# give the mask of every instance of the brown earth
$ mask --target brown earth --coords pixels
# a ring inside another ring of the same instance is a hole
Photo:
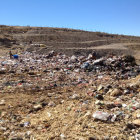
[[[111,34],[104,33],[98,32],[91,32],[79,30],[70,29],[62,28],[58,28],[38,27],[34,27],[26,26],[28,27],[16,26],[7,26],[1,25],[0,28],[0,47],[5,50],[10,49],[14,51],[21,51],[26,50],[31,51],[35,50],[40,53],[46,53],[50,51],[50,50],[54,50],[58,52],[63,52],[70,55],[75,53],[76,54],[90,53],[93,50],[95,50],[101,55],[105,54],[109,52],[118,54],[122,53],[133,54],[136,58],[136,59],[140,60],[139,56],[140,48],[140,37]],[[31,45],[32,44],[44,44],[44,47],[40,47]]]
[[[31,123],[31,127],[21,127],[15,131],[24,132],[31,131],[34,138],[29,138],[32,140],[46,140],[46,139],[50,140],[54,139],[59,140],[59,139],[78,140],[91,140],[90,137],[94,140],[94,136],[98,137],[103,140],[104,136],[117,136],[118,139],[122,139],[127,140],[128,136],[123,129],[123,128],[128,122],[133,120],[125,119],[128,121],[121,120],[118,122],[110,123],[106,123],[99,121],[94,121],[92,117],[93,112],[97,109],[95,103],[96,99],[87,95],[90,88],[93,89],[93,85],[86,85],[81,87],[69,86],[62,88],[58,88],[45,91],[41,92],[25,92],[17,91],[14,93],[5,91],[4,94],[0,93],[0,99],[6,101],[5,105],[0,105],[0,110],[5,118],[10,114],[16,114],[18,117],[18,113],[22,118],[22,120],[19,119],[18,125],[22,121]],[[88,32],[79,30],[65,29],[56,28],[38,27],[24,27],[0,26],[0,56],[7,54],[9,50],[16,53],[26,50],[31,51],[35,50],[39,53],[47,53],[51,50],[54,50],[58,52],[63,52],[70,55],[73,54],[84,54],[92,52],[93,50],[97,51],[100,55],[104,55],[108,53],[121,54],[133,54],[136,58],[137,62],[140,62],[140,37],[117,35],[110,34],[97,32]],[[43,108],[38,111],[29,114],[30,109],[34,106],[34,103],[50,102],[51,101],[56,103],[54,107],[47,106]],[[104,84],[104,82],[110,84],[114,83],[117,85],[122,84],[126,84],[138,81],[140,78],[139,76],[132,80],[111,81],[110,79],[102,81],[102,79],[98,82]],[[124,95],[122,99],[124,99],[123,104],[132,98],[130,93],[130,95]],[[69,99],[69,95],[73,95],[74,92],[81,97],[77,99]],[[105,100],[107,102],[116,100],[112,97],[106,95]],[[36,46],[30,44],[44,44],[45,47]],[[12,129],[13,125],[17,125],[12,122],[11,126],[8,126],[11,131]],[[82,106],[83,101],[89,101],[88,105],[85,104]],[[48,96],[48,93],[52,93],[52,97]],[[140,93],[140,89],[137,89],[137,92]],[[1,140],[4,140],[4,137],[0,137]],[[0,136],[4,134],[0,131]],[[105,75],[103,79],[107,78]],[[129,113],[129,109],[126,113]],[[57,98],[54,97],[57,95]]]
[[[117,140],[127,140],[129,135],[124,130],[125,125],[129,122],[135,118],[124,119],[113,123],[98,121],[94,121],[92,114],[97,110],[96,99],[86,94],[93,88],[92,85],[85,86],[81,86],[77,87],[73,86],[61,88],[58,88],[41,92],[40,91],[36,92],[22,92],[8,93],[0,94],[0,99],[5,101],[5,105],[0,105],[0,110],[3,117],[4,118],[11,116],[15,114],[20,117],[18,122],[11,122],[9,129],[14,126],[20,127],[19,128],[12,130],[18,132],[17,135],[19,134],[20,137],[27,132],[30,131],[32,136],[34,136],[29,139],[34,140],[53,140],[51,139],[60,140],[66,139],[71,140],[90,140],[90,137],[94,138],[95,137],[100,140],[105,140],[105,137],[112,137],[109,139],[114,140],[113,136],[117,136]],[[36,112],[30,112],[31,108],[37,103],[48,103],[51,102],[55,102],[55,106],[46,106]],[[140,75],[134,79],[130,80],[125,80],[119,81],[119,84],[126,84],[135,83],[140,80]],[[131,95],[124,95],[122,99],[124,103],[130,101],[132,97]],[[106,96],[103,102],[114,102],[114,97]],[[74,92],[79,95],[79,99],[69,99],[69,97]],[[17,126],[23,122],[30,122],[30,127],[23,127]],[[108,81],[104,80],[101,84],[109,83]],[[125,114],[130,114],[129,109]],[[88,103],[84,105],[84,101],[88,101]],[[4,136],[1,132],[0,135]],[[5,139],[1,137],[0,138],[3,140]],[[103,110],[107,110],[104,107]],[[102,81],[98,81],[99,83]]]

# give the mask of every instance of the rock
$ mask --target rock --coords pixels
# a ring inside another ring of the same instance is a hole
[[[0,127],[0,130],[5,131],[8,129],[5,127]]]
[[[47,104],[49,105],[47,106],[54,107],[57,105],[52,101],[51,101]]]
[[[52,97],[55,93],[48,93],[48,97]]]
[[[33,106],[34,110],[37,111],[41,109],[42,109],[42,105],[38,104],[38,105]]]
[[[140,113],[137,113],[136,116],[138,118],[140,118]]]
[[[138,81],[133,82],[135,83],[131,83],[128,85],[132,88],[133,86],[133,88],[137,88],[140,87],[140,80]]]
[[[122,92],[117,88],[113,90],[110,94],[112,96],[118,96],[122,95]]]
[[[136,119],[138,120],[134,120],[132,123],[135,125],[139,126],[140,128],[140,119]]]
[[[0,105],[5,105],[5,100],[1,100],[0,103]]]
[[[68,98],[73,99],[78,99],[79,97],[79,95],[78,94],[74,94]]]
[[[129,135],[128,140],[134,140],[136,138],[134,136],[130,136]],[[131,132],[130,135],[133,135]]]
[[[67,139],[65,138],[67,137],[63,134],[60,134],[61,140]]]
[[[88,116],[89,118],[91,116],[91,112],[89,110],[84,116],[84,117]]]
[[[2,118],[3,117],[8,113],[6,112],[0,112]]]
[[[42,126],[38,126],[37,129],[38,130],[42,130],[44,128]]]
[[[110,140],[110,137],[109,136],[105,136],[104,135],[103,140]]]

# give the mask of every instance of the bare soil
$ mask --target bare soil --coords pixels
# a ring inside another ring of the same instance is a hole
[[[0,100],[5,100],[5,104],[0,106],[0,110],[3,114],[3,118],[11,119],[11,123],[8,127],[10,131],[16,127],[16,132],[19,132],[20,136],[25,132],[30,131],[32,136],[34,136],[29,139],[34,140],[58,140],[62,139],[75,140],[93,140],[95,135],[97,139],[104,139],[105,136],[111,139],[116,136],[118,140],[127,140],[128,138],[129,132],[124,131],[124,126],[130,121],[135,118],[128,119],[130,118],[123,119],[119,121],[115,121],[114,123],[107,123],[100,121],[94,121],[92,116],[93,112],[97,110],[95,103],[96,99],[91,96],[87,95],[90,89],[94,89],[94,83],[89,85],[74,86],[72,85],[61,88],[49,89],[51,90],[25,92],[18,90],[13,93],[6,88],[4,92],[0,91]],[[26,50],[31,51],[36,51],[36,53],[47,53],[52,50],[70,55],[77,54],[88,54],[93,51],[97,52],[100,57],[109,53],[117,55],[124,54],[129,54],[134,55],[138,63],[140,63],[140,37],[117,35],[110,34],[97,32],[88,32],[79,30],[65,29],[56,28],[38,27],[24,27],[4,26],[0,25],[0,56],[3,56],[9,53],[9,49],[14,53],[18,53],[22,52]],[[99,80],[95,79],[97,87],[102,83],[103,85],[105,83],[119,85],[126,85],[132,82],[134,83],[140,80],[139,76],[133,79],[127,80],[111,81],[106,74],[102,79]],[[31,110],[35,104],[40,103],[48,103],[50,102],[56,103],[55,105],[49,106],[45,106],[41,109],[35,112],[31,112]],[[122,104],[131,101],[132,97],[140,98],[133,93],[131,94],[122,96]],[[106,96],[104,100],[106,102],[115,102],[116,98],[110,96]],[[18,125],[23,122],[29,122],[31,123],[29,127],[22,127]],[[75,93],[79,95],[79,99],[69,99],[69,96]],[[19,122],[14,122],[14,119],[8,117],[12,116],[15,117],[15,113],[19,118]],[[0,140],[4,140],[3,135],[5,131],[0,131]],[[43,44],[47,47],[34,46],[31,44]],[[138,88],[136,93],[140,93],[140,89]],[[124,113],[129,114],[129,109]],[[88,104],[84,103],[84,101],[88,101]],[[52,95],[48,96],[50,92]],[[103,110],[107,110],[104,107]],[[23,77],[22,73],[20,76]]]

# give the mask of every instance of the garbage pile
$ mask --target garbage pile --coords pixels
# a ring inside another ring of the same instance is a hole
[[[13,140],[32,139],[79,139],[83,140],[88,139],[88,140],[97,139],[132,139],[139,140],[140,138],[140,66],[135,63],[135,59],[131,56],[108,56],[97,58],[93,54],[89,54],[89,56],[67,56],[63,54],[58,54],[52,51],[47,55],[40,55],[33,52],[24,52],[19,55],[18,59],[10,59],[8,56],[0,58],[0,117],[1,115],[0,124],[0,138]]]
[[[71,84],[76,85],[80,83],[89,83],[90,79],[92,79],[93,78],[86,75],[92,74],[94,76],[103,77],[103,76],[108,74],[116,79],[128,79],[132,77],[136,77],[140,72],[140,66],[135,65],[134,61],[132,60],[127,61],[124,57],[119,57],[115,56],[111,57],[105,57],[97,59],[93,59],[92,55],[91,54],[87,57],[83,56],[76,57],[76,56],[69,57],[65,55],[59,54],[56,55],[53,51],[46,55],[38,55],[34,53],[24,52],[26,53],[21,54],[19,60],[15,59],[1,58],[0,62],[1,64],[0,68],[1,80],[2,81],[0,86],[1,88],[1,93],[3,90],[3,88],[8,88],[6,89],[14,90],[18,88],[26,90],[28,89],[32,90],[34,88],[38,88],[39,90],[43,90],[48,88],[52,88],[58,86],[73,85]],[[46,87],[46,84],[48,84],[48,87]]]

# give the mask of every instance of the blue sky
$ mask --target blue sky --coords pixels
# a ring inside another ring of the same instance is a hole
[[[62,27],[71,28],[92,31],[98,31],[119,34],[137,35],[140,36],[140,0],[0,0],[0,24],[9,25],[17,25],[24,26],[31,25],[29,26]]]

